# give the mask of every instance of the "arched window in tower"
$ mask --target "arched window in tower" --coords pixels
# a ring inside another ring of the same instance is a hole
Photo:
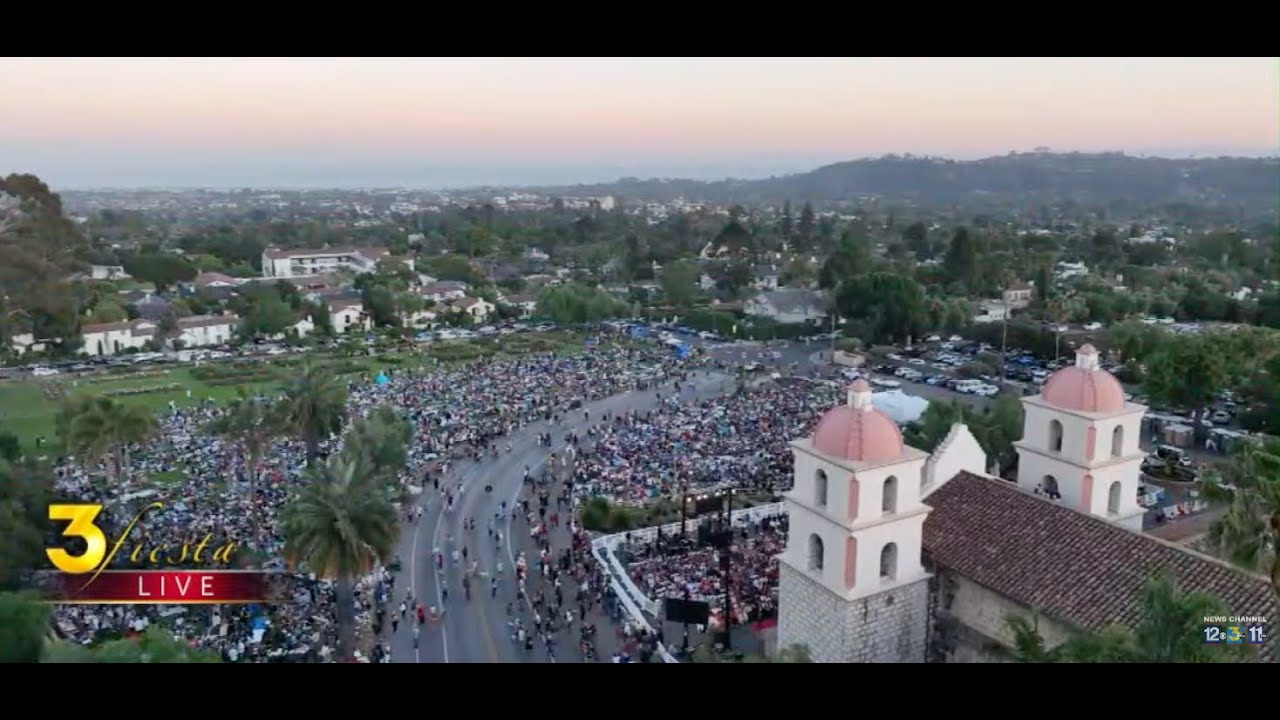
[[[882,549],[880,557],[880,575],[883,580],[892,580],[896,578],[897,562],[897,544],[892,542],[885,545]]]
[[[1054,452],[1061,452],[1063,444],[1063,427],[1060,421],[1055,419],[1050,421],[1049,426],[1049,449]]]
[[[1053,500],[1057,500],[1061,498],[1057,482],[1055,477],[1051,475],[1045,475],[1040,486],[1039,491]]]
[[[1114,429],[1112,434],[1111,449],[1111,454],[1114,458],[1123,455],[1124,433],[1123,425],[1117,425]]]
[[[812,571],[822,571],[824,566],[824,549],[822,539],[816,534],[811,534],[809,538],[809,546],[808,569]]]
[[[890,476],[885,480],[882,493],[882,512],[885,514],[891,514],[896,512],[898,489],[898,482],[896,476]]]
[[[817,507],[826,507],[828,502],[828,477],[824,470],[820,469],[815,472],[814,497],[814,502]]]
[[[1108,512],[1111,514],[1118,514],[1120,510],[1122,491],[1122,485],[1120,481],[1113,481],[1110,486],[1108,496]]]

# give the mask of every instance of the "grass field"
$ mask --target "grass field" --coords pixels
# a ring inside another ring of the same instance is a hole
[[[167,409],[171,401],[178,407],[186,407],[208,399],[221,404],[235,397],[240,386],[270,391],[280,385],[280,379],[254,383],[211,385],[192,375],[193,365],[167,368],[139,369],[134,374],[117,376],[106,374],[77,377],[28,378],[0,381],[0,428],[15,433],[25,448],[32,449],[36,438],[43,435],[50,444],[56,443],[54,420],[63,398],[84,394],[116,393],[122,390],[174,386],[160,391],[134,395],[113,395],[120,402],[144,406],[154,411]],[[372,356],[342,357],[313,353],[308,357],[322,363],[334,363],[346,366],[345,378],[360,373],[374,374],[381,370],[397,371],[421,367],[425,364],[449,365],[454,363],[438,363],[422,350]],[[529,347],[529,341],[481,341],[476,344],[495,351],[493,357],[509,357],[531,350],[557,348],[565,351],[582,350],[582,338],[566,333],[543,336],[547,342],[539,342],[536,347]],[[287,378],[296,368],[275,366],[277,378]],[[201,365],[225,365],[229,360]]]

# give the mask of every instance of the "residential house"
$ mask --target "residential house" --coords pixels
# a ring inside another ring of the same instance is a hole
[[[425,328],[434,327],[437,323],[441,311],[436,307],[420,309],[412,312],[406,312],[402,311],[399,316],[402,326],[416,328]]]
[[[349,331],[364,332],[371,328],[372,323],[365,313],[361,301],[357,299],[349,299],[345,300],[332,300],[327,303],[330,316],[330,324],[335,334],[344,334]]]
[[[1057,265],[1055,271],[1056,278],[1059,280],[1065,280],[1074,277],[1088,275],[1089,271],[1084,262],[1077,262],[1073,263],[1060,261]]]
[[[1022,281],[1016,281],[1003,291],[1002,296],[1003,302],[1008,305],[1010,309],[1019,309],[1029,305],[1032,299],[1034,291],[1033,285]]]
[[[751,285],[754,289],[762,291],[769,291],[776,290],[779,286],[779,272],[776,266],[757,266],[754,271],[753,278]]]
[[[1008,319],[1011,308],[1004,300],[982,300],[979,304],[980,312],[973,317],[973,322],[980,323],[1000,322]]]
[[[455,301],[450,305],[456,311],[465,313],[470,317],[473,322],[485,322],[496,310],[495,306],[481,298],[465,297]]]
[[[196,276],[193,282],[194,287],[198,290],[202,290],[212,288],[234,288],[239,285],[239,281],[234,278],[224,274],[215,272],[205,272]]]
[[[501,303],[519,309],[519,317],[522,319],[527,319],[532,317],[536,311],[537,302],[535,297],[531,295],[510,295],[501,298]]]
[[[138,319],[113,323],[84,325],[81,330],[83,341],[82,352],[90,356],[111,355],[130,349],[142,349],[149,340],[156,339],[159,326],[157,321]],[[174,338],[186,348],[219,345],[230,342],[240,319],[233,315],[217,316],[207,315],[185,317],[177,319],[178,335]]]
[[[284,278],[325,273],[343,269],[358,273],[374,272],[380,260],[397,259],[412,270],[414,266],[413,258],[396,258],[385,248],[357,248],[351,247],[337,248],[284,250],[271,247],[264,250],[262,257],[262,277]]]
[[[819,291],[797,288],[781,288],[776,290],[762,292],[747,300],[744,306],[744,312],[749,315],[767,317],[777,322],[788,324],[819,321],[827,315],[827,307],[825,295]]]
[[[437,303],[445,303],[467,297],[468,284],[457,281],[440,281],[434,284],[418,288],[415,292],[425,299],[431,300]]]
[[[170,310],[170,305],[167,300],[151,293],[140,293],[141,297],[129,302],[127,306],[137,318],[146,320],[157,321]]]
[[[232,315],[195,315],[177,319],[177,324],[180,330],[178,338],[185,348],[222,345],[231,342],[239,322],[239,317]]]
[[[127,279],[131,277],[122,266],[114,265],[91,265],[90,270],[89,277],[94,280],[105,280],[110,281],[120,279]]]
[[[82,326],[81,333],[83,341],[82,352],[89,356],[112,355],[133,348],[140,349],[154,336],[157,327],[156,323],[143,320],[133,320],[110,323],[90,324]]]
[[[28,352],[43,352],[47,347],[47,341],[37,341],[32,333],[20,333],[12,336],[10,340],[13,351],[16,355],[21,356]]]

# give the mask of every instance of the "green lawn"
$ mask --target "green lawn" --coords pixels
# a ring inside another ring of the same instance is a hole
[[[124,389],[178,385],[175,389],[136,395],[115,395],[117,400],[159,411],[167,409],[171,400],[178,407],[186,407],[210,398],[220,405],[236,396],[239,385],[209,385],[192,376],[190,367],[171,368],[164,374],[139,376],[101,374],[70,379],[61,376],[0,381],[0,428],[16,433],[25,448],[33,449],[35,439],[42,435],[51,443],[55,443],[54,418],[62,401],[57,396],[48,394],[47,388],[60,388],[65,398],[79,393],[94,394]],[[339,357],[313,353],[312,358],[322,362],[351,363],[363,366],[363,372],[374,373],[384,369],[393,372],[420,367],[425,364],[446,367],[455,363],[435,363],[425,352],[409,351],[374,356]],[[562,352],[582,351],[582,337],[569,333],[555,333],[546,335]],[[247,384],[252,388],[272,389],[278,386],[277,380]],[[279,369],[279,374],[287,378],[294,370],[288,367]],[[515,356],[507,353],[499,353],[498,357]],[[141,369],[135,372],[154,372]]]

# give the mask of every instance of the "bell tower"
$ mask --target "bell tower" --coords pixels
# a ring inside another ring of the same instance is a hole
[[[1097,351],[1089,344],[1078,349],[1075,365],[1057,371],[1048,378],[1038,395],[1023,398],[1025,413],[1023,438],[1014,444],[1019,455],[1018,486],[1075,509],[1140,532],[1145,511],[1137,502],[1137,490],[1143,453],[1140,447],[1141,420],[1147,407],[1126,401],[1122,386],[1111,374],[1100,368]]]
[[[897,424],[873,406],[871,388],[860,379],[849,387],[846,404],[830,409],[817,426],[814,437],[791,442],[795,463],[794,487],[785,497],[789,515],[788,547],[780,557],[779,647],[803,643],[817,662],[924,662],[928,605],[928,576],[921,563],[923,524],[930,509],[920,502],[927,454],[903,444]]]

